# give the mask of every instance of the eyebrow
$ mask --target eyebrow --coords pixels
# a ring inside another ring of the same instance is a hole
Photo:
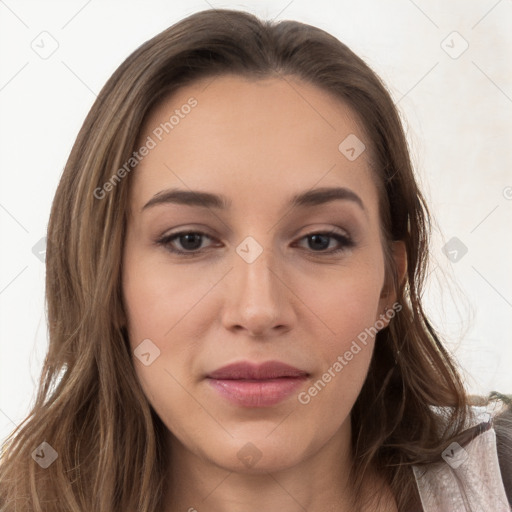
[[[177,189],[168,189],[159,192],[152,197],[143,207],[141,211],[157,205],[174,203],[183,205],[218,209],[223,210],[229,209],[232,203],[230,199],[223,195],[200,191]],[[358,205],[366,213],[365,206],[361,198],[353,191],[344,187],[324,187],[306,191],[292,196],[288,203],[291,208],[298,208],[311,207],[339,200],[351,201]]]

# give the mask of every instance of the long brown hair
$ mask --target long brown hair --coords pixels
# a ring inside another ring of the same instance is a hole
[[[99,199],[97,192],[131,157],[148,113],[172,92],[194,80],[233,73],[253,79],[295,77],[319,87],[345,102],[358,114],[370,142],[374,178],[380,192],[379,206],[387,275],[393,281],[402,309],[378,335],[367,379],[351,413],[354,463],[351,476],[357,491],[371,468],[377,468],[390,485],[401,511],[416,493],[410,463],[423,464],[434,460],[454,436],[462,431],[468,412],[468,400],[457,369],[422,309],[421,296],[427,268],[431,218],[425,200],[417,187],[401,122],[389,93],[371,69],[339,40],[318,28],[294,21],[267,22],[245,12],[217,9],[196,13],[168,28],[138,48],[118,68],[100,92],[77,137],[54,198],[47,232],[46,297],[50,341],[33,410],[5,442],[0,470],[0,495],[2,510],[88,512],[161,511],[168,456],[165,447],[166,428],[150,406],[138,382],[128,345],[120,277],[131,179],[129,173]],[[392,240],[404,240],[407,251],[407,276],[399,283],[390,250]],[[45,440],[59,456],[46,470],[34,462],[32,454]],[[451,406],[447,428],[439,433],[437,418],[431,406]]]

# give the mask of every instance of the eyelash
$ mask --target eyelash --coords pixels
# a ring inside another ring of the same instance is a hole
[[[157,245],[163,246],[167,250],[172,253],[187,257],[191,257],[203,253],[204,249],[185,251],[174,248],[171,248],[171,242],[185,235],[197,235],[214,240],[214,238],[203,232],[199,231],[180,231],[182,232],[173,233],[162,237],[156,241]],[[340,243],[342,243],[342,247],[338,249],[326,251],[315,251],[311,250],[311,252],[320,254],[329,255],[337,254],[345,251],[355,246],[355,244],[349,236],[343,235],[334,231],[316,231],[307,234],[300,238],[300,240],[306,239],[315,235],[327,236],[336,240]]]

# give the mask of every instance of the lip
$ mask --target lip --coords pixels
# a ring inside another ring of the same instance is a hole
[[[206,376],[209,383],[215,391],[233,404],[244,407],[268,407],[279,403],[291,395],[309,377],[309,373],[305,371],[278,361],[270,361],[260,364],[246,362],[234,363],[215,370]]]

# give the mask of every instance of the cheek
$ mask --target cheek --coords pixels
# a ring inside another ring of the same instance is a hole
[[[123,281],[123,291],[131,335],[130,339],[136,344],[140,340],[146,338],[154,339],[162,351],[177,332],[182,328],[182,321],[187,320],[188,316],[205,307],[201,300],[211,289],[215,283],[215,279],[210,279],[207,270],[203,273],[208,276],[201,280],[197,278],[198,271],[192,272],[182,269],[178,266],[172,267],[167,263],[163,263],[161,258],[129,258],[126,263]]]
[[[297,294],[304,299],[305,308],[302,309],[309,319],[306,324],[314,322],[317,326],[317,333],[321,328],[323,343],[329,352],[343,348],[348,343],[366,329],[374,325],[379,312],[380,294],[384,275],[374,267],[365,265],[353,266],[343,269],[335,274],[331,274],[324,279],[318,275],[297,279],[296,286]]]
[[[171,338],[177,324],[186,312],[186,301],[183,294],[176,293],[176,290],[184,289],[189,295],[193,293],[179,281],[179,273],[171,279],[162,267],[142,253],[128,239],[123,268],[122,287],[128,325],[128,333],[135,370],[146,395],[154,406],[161,394],[165,394],[173,382],[171,376],[174,372],[167,362],[179,359],[179,353],[172,353],[174,348],[164,341]]]
[[[170,431],[184,435],[182,418],[199,413],[195,409],[196,403],[192,400],[187,390],[193,389],[191,366],[198,353],[197,345],[190,343],[190,332],[185,331],[191,312],[198,300],[205,292],[200,282],[187,283],[182,274],[174,271],[171,276],[169,271],[147,260],[142,263],[137,264],[133,261],[126,265],[126,276],[123,281],[123,290],[128,320],[128,330],[134,367],[143,391],[154,409]]]
[[[377,272],[368,269],[360,273],[355,271],[346,275],[334,286],[319,287],[312,284],[304,283],[307,290],[308,304],[316,315],[310,315],[318,326],[315,346],[310,349],[311,357],[321,361],[314,379],[298,398],[301,404],[315,414],[324,414],[329,411],[333,425],[341,422],[349,413],[358,395],[366,377],[373,351],[376,332],[379,326],[375,323],[378,310],[382,276]]]

